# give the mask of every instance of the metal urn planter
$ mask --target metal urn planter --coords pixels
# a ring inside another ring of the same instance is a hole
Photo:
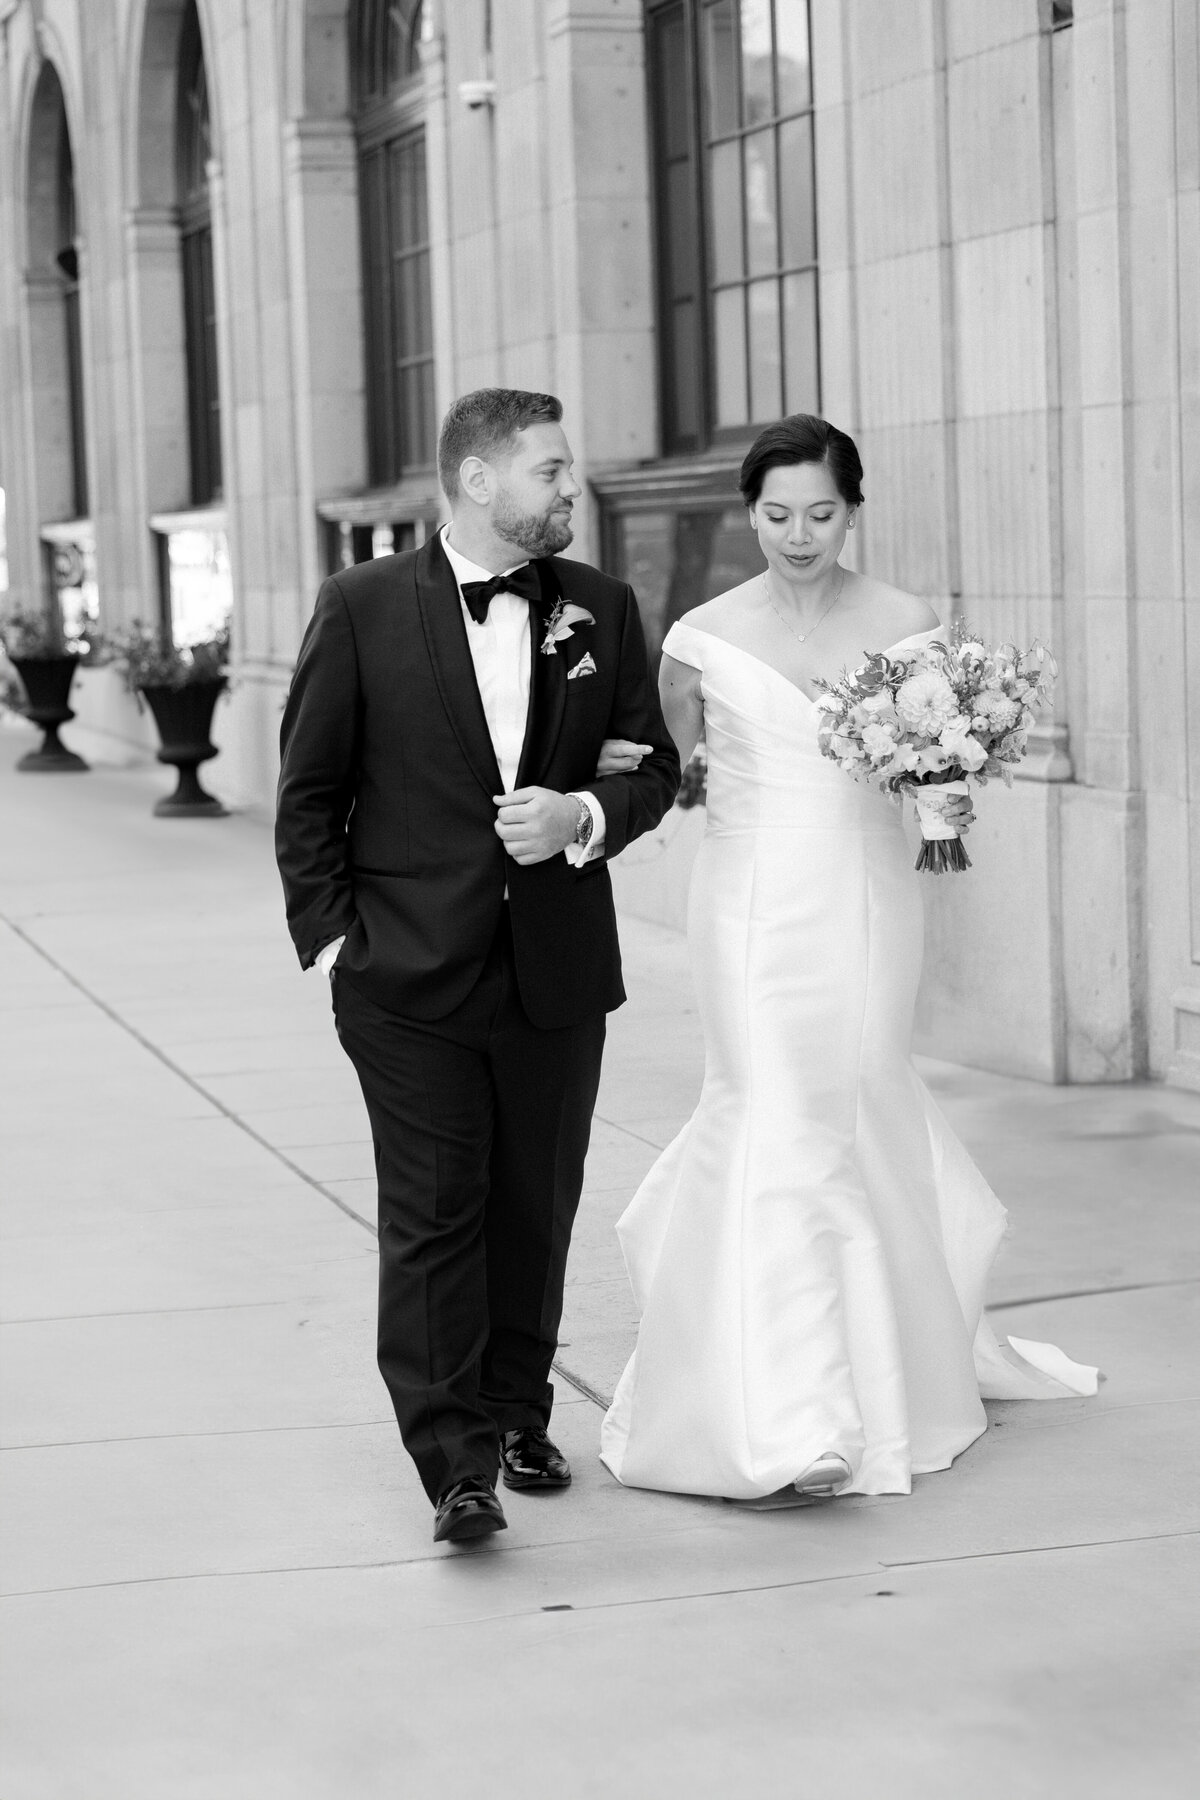
[[[89,766],[81,757],[63,745],[59,738],[59,728],[76,716],[67,701],[79,658],[71,653],[36,657],[10,656],[28,696],[25,715],[43,731],[43,740],[40,747],[25,754],[15,766],[22,772],[85,772]]]
[[[209,738],[215,704],[227,685],[225,677],[209,680],[192,680],[178,686],[142,685],[139,690],[153,714],[162,743],[157,755],[159,761],[177,768],[178,780],[175,792],[155,803],[154,816],[172,818],[225,817],[228,810],[201,786],[197,772],[200,764],[220,754]]]

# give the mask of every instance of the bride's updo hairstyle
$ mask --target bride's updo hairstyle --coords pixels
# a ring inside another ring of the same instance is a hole
[[[757,504],[767,472],[774,468],[806,463],[824,464],[828,468],[840,495],[849,508],[853,508],[863,503],[862,483],[863,469],[855,443],[850,436],[820,417],[802,413],[785,417],[764,429],[755,440],[742,463],[739,476],[739,490],[747,508]]]

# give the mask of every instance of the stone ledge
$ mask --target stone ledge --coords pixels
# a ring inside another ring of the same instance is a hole
[[[1175,1014],[1175,1034],[1176,1056],[1167,1073],[1167,1080],[1172,1085],[1200,1092],[1200,988],[1181,988],[1172,995],[1172,1003]]]

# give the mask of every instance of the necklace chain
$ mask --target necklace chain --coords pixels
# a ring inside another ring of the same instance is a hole
[[[769,606],[786,630],[801,644],[818,629],[820,625],[839,602],[844,584],[845,569],[839,564],[839,579],[837,591],[829,604],[808,631],[802,634],[796,631],[776,605],[771,594],[767,571],[763,573],[762,579],[765,595]]]

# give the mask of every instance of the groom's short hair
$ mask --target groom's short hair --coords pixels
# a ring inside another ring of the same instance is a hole
[[[560,423],[563,410],[561,400],[550,394],[502,388],[481,388],[454,400],[441,425],[438,447],[439,480],[448,499],[454,501],[460,490],[459,471],[464,460],[472,455],[488,461],[510,448],[518,432],[535,423]]]

